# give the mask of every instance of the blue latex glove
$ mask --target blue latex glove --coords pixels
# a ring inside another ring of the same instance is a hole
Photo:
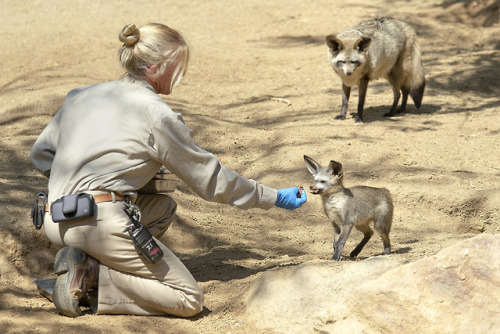
[[[307,201],[306,191],[303,188],[300,195],[298,187],[293,187],[289,188],[281,189],[277,190],[277,199],[275,203],[275,206],[286,209],[292,210],[298,208]]]

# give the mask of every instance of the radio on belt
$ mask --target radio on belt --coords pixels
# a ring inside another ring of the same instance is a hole
[[[130,236],[136,247],[137,247],[150,263],[155,263],[159,261],[163,256],[163,252],[154,239],[149,231],[140,221],[140,212],[139,208],[135,205],[129,202],[125,202],[123,210],[130,218],[133,224],[129,231]]]

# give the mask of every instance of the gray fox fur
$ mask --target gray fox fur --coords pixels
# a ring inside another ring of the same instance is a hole
[[[376,188],[365,186],[356,186],[348,189],[343,186],[343,172],[342,163],[331,160],[326,168],[322,166],[310,157],[304,155],[305,165],[314,178],[314,185],[310,187],[311,193],[321,195],[325,212],[332,224],[334,229],[333,255],[332,259],[338,261],[346,241],[353,226],[364,234],[363,239],[349,255],[356,258],[373,234],[369,224],[374,221],[374,228],[382,239],[385,254],[389,255],[391,250],[389,234],[391,229],[393,214],[393,204],[390,192],[384,188]]]
[[[408,95],[410,94],[417,108],[420,108],[425,88],[425,78],[422,64],[420,47],[416,39],[416,33],[408,24],[392,18],[382,17],[363,22],[336,35],[327,35],[326,41],[330,63],[337,74],[341,79],[343,91],[341,114],[335,118],[345,120],[351,88],[358,85],[359,91],[359,97],[356,122],[362,122],[365,98],[369,81],[381,78],[387,79],[393,89],[394,99],[391,110],[383,116],[393,116],[405,111]],[[401,95],[402,99],[400,108],[396,109]]]

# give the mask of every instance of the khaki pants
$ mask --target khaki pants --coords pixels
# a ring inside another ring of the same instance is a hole
[[[182,263],[167,247],[157,240],[158,244],[164,252],[163,258],[155,264],[150,264],[143,256],[139,254],[129,236],[128,229],[132,223],[129,218],[123,211],[123,201],[98,203],[97,218],[57,223],[52,222],[49,212],[45,217],[45,232],[50,241],[58,247],[71,246],[80,249],[100,262],[98,297],[98,314],[162,315],[167,314],[185,317],[189,317],[201,312],[203,305],[203,293],[189,271]],[[167,229],[171,223],[176,209],[176,202],[168,195],[144,194],[139,195],[135,203],[141,209],[141,222],[148,227],[153,236],[159,238]],[[89,192],[95,195],[103,192]]]

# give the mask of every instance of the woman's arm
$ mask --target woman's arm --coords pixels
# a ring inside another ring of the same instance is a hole
[[[222,166],[216,156],[196,145],[192,137],[192,131],[185,125],[180,114],[170,112],[154,126],[150,140],[150,144],[157,158],[163,163],[165,167],[181,179],[202,198],[209,201],[230,204],[243,209],[255,207],[266,209],[273,207],[277,198],[277,191],[272,188],[262,185],[253,180],[246,178],[236,172]]]
[[[59,133],[59,129],[60,117],[61,111],[59,111],[49,123],[43,131],[35,142],[31,150],[30,154],[30,158],[35,167],[44,175],[49,178],[53,160],[56,152]]]

